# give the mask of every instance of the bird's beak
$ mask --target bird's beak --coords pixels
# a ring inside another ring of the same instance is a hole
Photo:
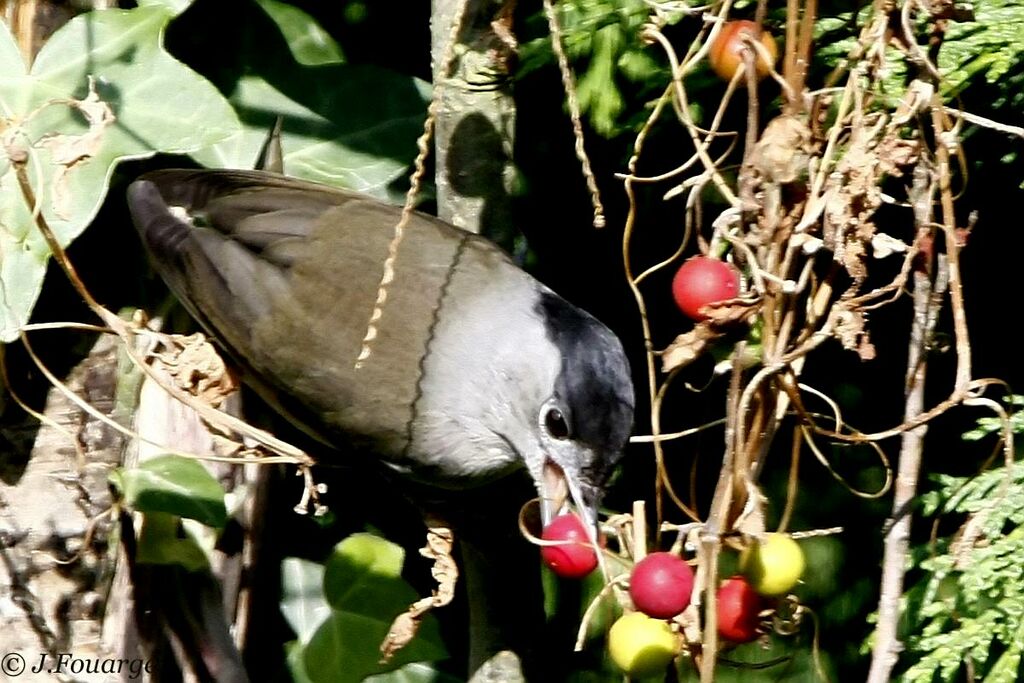
[[[543,488],[541,504],[542,523],[544,527],[556,516],[565,511],[568,502],[572,502],[583,521],[591,540],[596,540],[597,524],[597,501],[587,501],[583,495],[579,472],[575,471],[567,471],[548,457],[543,465]]]
[[[545,528],[554,517],[561,513],[565,507],[570,495],[570,489],[568,481],[562,468],[550,458],[546,458],[543,467],[541,510],[542,524]]]
[[[579,468],[560,466],[549,454],[544,459],[541,476],[541,508],[542,528],[546,528],[553,518],[565,510],[570,500],[580,516],[587,534],[588,540],[595,550],[601,570],[606,579],[609,575],[600,546],[598,528],[598,496],[592,495],[589,501],[583,494],[583,475]],[[594,493],[588,485],[588,493]]]

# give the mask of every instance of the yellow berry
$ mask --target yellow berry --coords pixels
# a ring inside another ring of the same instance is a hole
[[[666,621],[652,618],[640,612],[622,615],[612,626],[608,635],[609,653],[613,661],[628,677],[641,678],[664,674],[665,669],[680,651],[680,640]]]
[[[787,534],[779,533],[769,533],[760,541],[755,541],[742,552],[740,562],[740,570],[758,593],[767,596],[778,596],[786,594],[797,584],[805,568],[805,560],[803,552],[798,543]]]

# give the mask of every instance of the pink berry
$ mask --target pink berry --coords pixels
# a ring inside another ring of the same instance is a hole
[[[668,619],[680,613],[689,605],[695,576],[689,565],[678,556],[667,552],[657,552],[649,555],[635,565],[630,577],[630,594],[637,609],[654,618]]]
[[[553,519],[543,530],[542,539],[550,541],[562,541],[557,545],[546,545],[541,548],[542,560],[560,577],[578,579],[587,575],[597,567],[598,560],[583,523],[576,514],[564,514]]]

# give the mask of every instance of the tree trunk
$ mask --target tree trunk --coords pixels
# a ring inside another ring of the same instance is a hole
[[[438,104],[435,125],[436,180],[438,213],[441,218],[461,228],[487,236],[508,249],[516,235],[512,225],[509,190],[515,177],[511,158],[515,120],[515,106],[512,98],[509,66],[516,46],[511,33],[511,3],[491,0],[434,0],[432,4],[432,57],[434,82]],[[456,34],[451,30],[456,21],[460,27]],[[457,35],[455,43],[449,47],[452,35]]]

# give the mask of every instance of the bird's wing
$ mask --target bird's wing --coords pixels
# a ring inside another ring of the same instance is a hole
[[[502,252],[488,242],[429,217],[415,214],[407,226],[369,357],[360,369],[354,368],[377,298],[382,270],[401,210],[359,195],[266,173],[237,171],[161,171],[144,176],[129,189],[129,202],[134,220],[159,272],[206,330],[242,364],[266,399],[325,441],[363,442],[399,467],[409,445],[425,360],[447,287],[457,267],[461,278],[469,272],[482,283],[495,279],[489,273],[513,267]]]

